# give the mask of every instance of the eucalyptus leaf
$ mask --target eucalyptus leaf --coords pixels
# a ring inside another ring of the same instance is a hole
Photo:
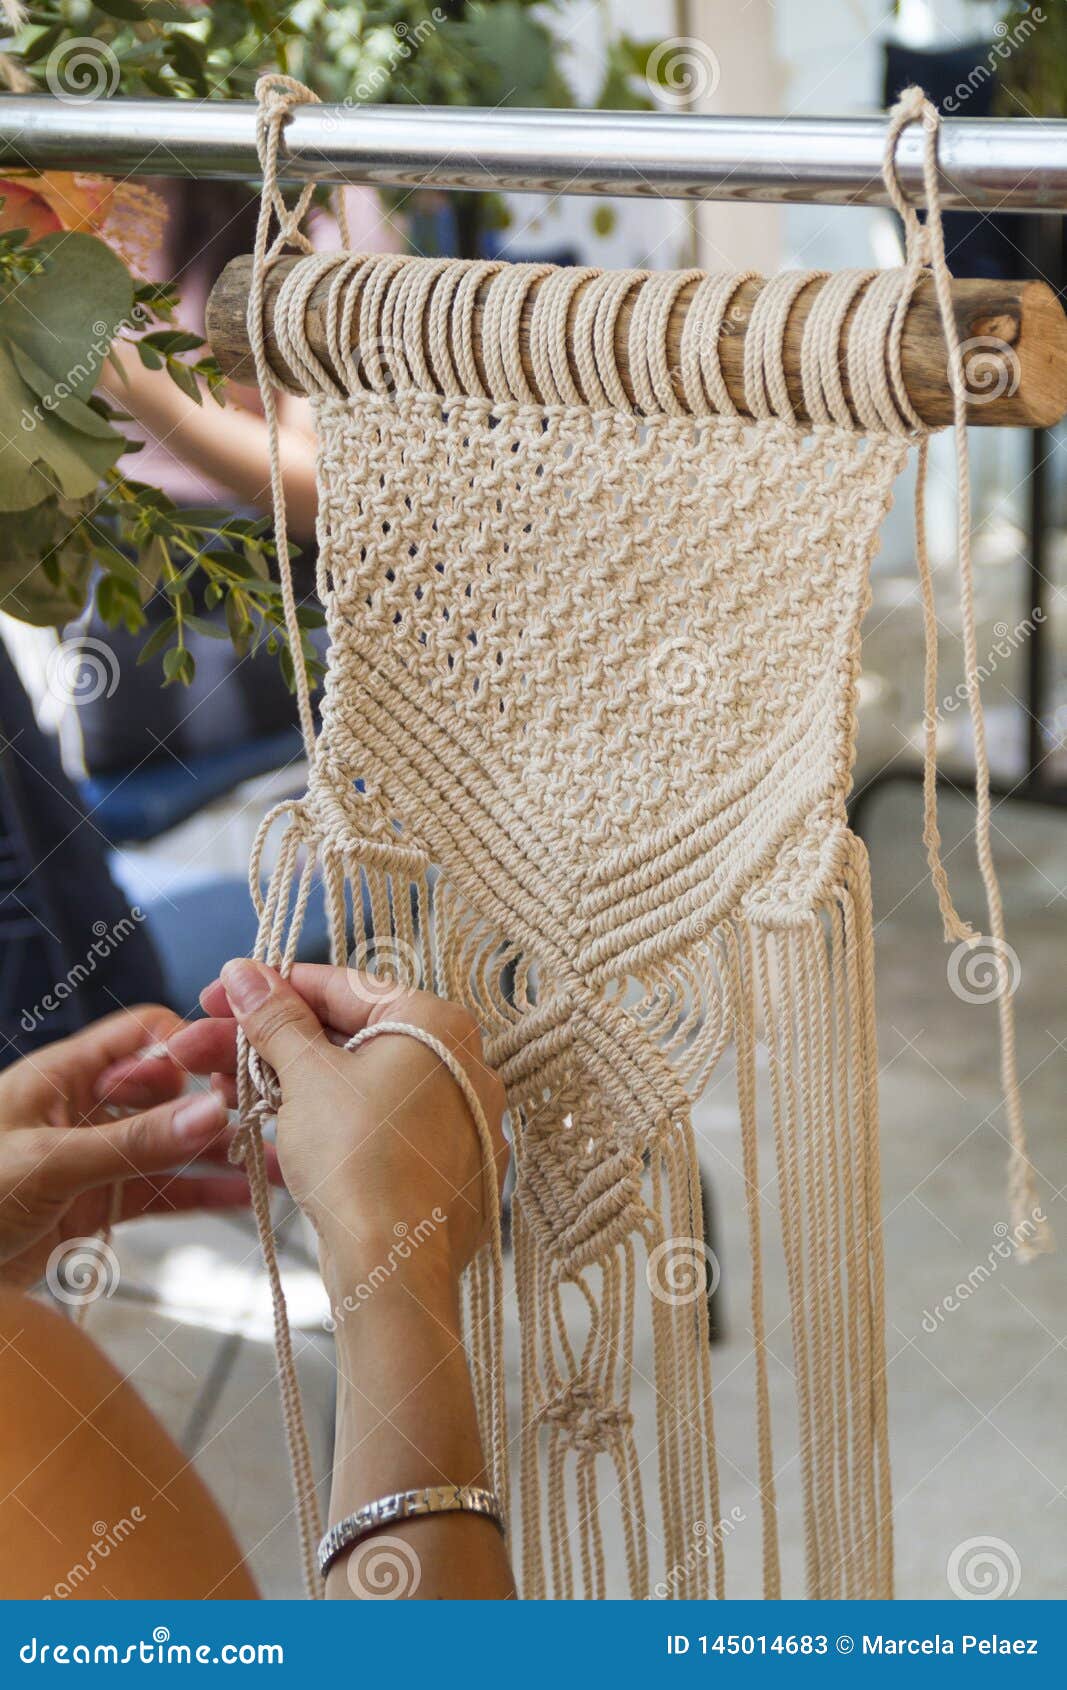
[[[64,391],[49,376],[16,342],[9,342],[9,348],[17,370],[29,387],[42,401],[45,412],[56,416],[78,432],[111,441],[118,440],[125,444],[124,437],[118,435],[107,420],[87,404]]]
[[[43,271],[24,278],[0,300],[0,336],[17,344],[55,382],[59,382],[75,397],[86,401],[97,383],[117,328],[129,318],[133,303],[133,282],[125,266],[103,242],[83,233],[59,232],[34,243],[34,251],[47,263]]]

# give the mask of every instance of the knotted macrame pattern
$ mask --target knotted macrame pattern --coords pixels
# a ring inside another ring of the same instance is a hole
[[[809,1595],[888,1596],[891,1564],[870,895],[865,850],[847,829],[862,618],[880,525],[918,425],[899,378],[902,317],[928,257],[946,286],[943,250],[909,217],[909,261],[898,271],[773,277],[760,291],[745,341],[746,418],[736,414],[717,357],[726,313],[745,275],[643,274],[361,255],[308,256],[285,275],[273,325],[293,389],[311,395],[319,441],[318,587],[331,646],[317,737],[302,698],[311,765],[306,796],[284,809],[285,835],[261,909],[258,955],[287,969],[312,887],[323,887],[337,962],[373,963],[467,1005],[506,1086],[515,1148],[514,1275],[521,1334],[521,1402],[509,1428],[502,1395],[500,1254],[492,1250],[473,1269],[467,1333],[493,1484],[505,1495],[510,1453],[520,1476],[512,1536],[526,1596],[643,1596],[664,1573],[677,1597],[725,1592],[699,1182],[690,1112],[728,1044],[734,1045],[751,1250],[754,1404],[766,1595],[780,1595],[775,1462],[763,1312],[764,1188],[774,1175],[791,1312]],[[265,353],[264,280],[300,222],[277,195],[277,156],[287,112],[307,91],[274,77],[260,89],[264,200],[249,320],[271,426],[275,399]],[[651,1299],[657,1448],[638,1450],[630,1404],[636,1298]],[[307,1561],[317,1521],[273,1253],[285,1391]],[[795,422],[782,369],[785,320],[800,290],[822,278],[802,345],[807,426]],[[264,1223],[260,1126],[276,1095],[253,1058],[243,1074],[244,1138]],[[682,285],[696,282],[677,370],[666,364],[666,322]],[[308,300],[327,283],[328,369],[304,333]],[[603,1534],[621,1538],[628,1588],[607,1591]],[[950,930],[961,930],[944,885],[932,808],[926,837]],[[613,347],[622,302],[631,301],[627,389]],[[906,123],[933,117],[914,93],[895,114],[889,146]],[[761,1166],[756,1116],[769,1112],[774,1166]],[[521,355],[522,306],[535,295],[526,372]],[[935,128],[926,182],[937,241]],[[769,1047],[769,1080],[757,1086],[757,1039]]]

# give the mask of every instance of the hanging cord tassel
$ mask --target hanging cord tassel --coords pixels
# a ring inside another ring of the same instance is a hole
[[[1010,1138],[1009,1199],[1021,1260],[1051,1246],[1051,1234],[1040,1210],[1027,1145],[1019,1092],[1009,955],[1004,934],[1002,901],[991,846],[990,773],[980,690],[971,548],[970,482],[965,381],[942,228],[938,156],[940,115],[918,87],[905,89],[890,114],[883,168],[887,191],[906,228],[906,280],[890,331],[888,350],[890,373],[901,408],[910,411],[901,376],[900,353],[904,318],[916,278],[927,267],[932,277],[946,345],[953,404],[957,473],[957,547],[965,680],[975,753],[976,852],[987,901],[990,943],[997,966],[1002,1088]],[[937,627],[925,525],[925,488],[929,445],[924,433],[920,436],[916,502],[917,562],[922,593],[926,651],[924,685],[924,841],[947,940],[977,945],[982,937],[960,918],[954,907],[940,853],[936,785],[937,725]],[[928,218],[924,226],[904,194],[895,165],[900,135],[914,122],[923,128],[923,179]]]
[[[267,428],[276,551],[286,629],[304,745],[310,764],[315,755],[315,728],[292,577],[279,446],[275,386],[266,355],[265,288],[267,275],[289,244],[308,254],[313,249],[299,226],[311,202],[313,187],[304,187],[292,211],[285,204],[278,185],[278,161],[282,130],[294,106],[318,100],[310,90],[288,77],[272,74],[258,80],[257,148],[264,178],[256,232],[247,323]],[[271,1288],[282,1410],[290,1459],[306,1591],[313,1600],[324,1595],[314,1553],[321,1528],[312,1464],[292,1349],[289,1322],[273,1235],[262,1143],[263,1122],[276,1113],[279,1096],[277,1078],[255,1061],[242,1032],[238,1037],[238,1099],[239,1129],[235,1150],[248,1171],[259,1238]],[[260,827],[252,857],[252,888],[261,919],[261,936],[266,917],[259,891],[259,861],[272,813]],[[301,876],[301,900],[305,903],[310,877]],[[277,216],[278,233],[270,240],[271,215]],[[290,868],[295,867],[295,849],[283,855]],[[293,923],[293,945],[300,925]]]
[[[295,80],[275,73],[259,78],[255,90],[258,103],[256,135],[263,180],[257,223],[247,317],[248,333],[267,425],[271,492],[279,579],[302,733],[309,761],[315,756],[315,728],[293,585],[279,444],[275,385],[266,354],[265,291],[267,275],[289,246],[296,245],[306,256],[314,249],[300,226],[313,197],[313,185],[303,188],[292,211],[286,206],[278,185],[278,162],[282,131],[295,105],[319,102],[316,94]],[[278,234],[270,241],[271,214],[278,218]]]

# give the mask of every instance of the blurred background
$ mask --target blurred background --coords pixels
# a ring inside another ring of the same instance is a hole
[[[32,265],[34,243],[68,230],[103,238],[133,279],[88,389],[122,439],[82,486],[49,486],[27,505],[0,462],[0,503],[10,530],[0,569],[0,1064],[122,1003],[155,997],[193,1014],[198,987],[253,940],[244,865],[265,805],[303,785],[299,735],[276,639],[262,426],[253,394],[229,390],[225,412],[211,403],[218,376],[201,342],[206,291],[228,258],[250,248],[255,201],[239,186],[148,181],[139,211],[73,178],[13,174],[0,188],[0,264]],[[875,900],[899,1595],[1061,1596],[1067,1543],[1067,1452],[1060,1427],[1067,1383],[1067,1275],[1060,1255],[1021,1268],[1007,1226],[994,1001],[950,969],[921,849],[922,644],[909,470],[884,529],[865,637],[855,821],[871,849]],[[1067,116],[1067,8],[953,0],[562,0],[557,3],[287,6],[287,63],[332,100],[521,106],[568,104],[781,115],[877,112],[914,80],[951,116]],[[971,430],[979,653],[995,783],[994,840],[1017,971],[1023,1101],[1047,1214],[1063,1234],[1067,1157],[1062,1118],[1067,1024],[1061,955],[1067,927],[1067,604],[1063,592],[1067,520],[1062,431]],[[267,1595],[300,1593],[265,1290],[250,1222],[214,1219],[142,1223],[120,1239],[121,1275],[88,1313],[94,1330],[195,1459],[233,1519]],[[899,233],[891,213],[870,209],[417,193],[386,198],[345,190],[356,246],[654,269],[884,266],[900,262]],[[267,49],[249,47],[234,7],[192,7],[183,46],[161,34],[154,59],[105,8],[58,6],[55,38],[8,5],[7,83],[77,98],[70,41],[95,42],[93,98],[119,92],[246,98]],[[724,1512],[740,1511],[727,1553],[731,1596],[760,1593],[740,1147],[727,1062],[696,1121],[722,1279],[715,1294],[716,1421],[726,1458]],[[960,910],[977,919],[982,906],[973,859],[971,756],[956,607],[954,443],[934,441],[927,509],[940,621],[944,848]],[[950,264],[957,275],[1040,276],[1063,291],[1062,218],[946,217]],[[304,1234],[279,1198],[278,1229],[318,1460],[328,1460],[334,1378],[324,1296]],[[305,593],[313,564],[313,440],[301,405],[286,404],[284,455]],[[783,1509],[796,1508],[791,1366],[782,1268],[776,1260],[770,1290]],[[971,1545],[995,1573],[987,1589],[958,1588]],[[786,1530],[788,1585],[801,1588],[798,1534]],[[317,209],[316,242],[337,240],[329,204]],[[325,933],[310,923],[304,954],[326,957]],[[322,632],[307,613],[307,653],[322,655]],[[100,288],[121,305],[123,288],[101,268]]]

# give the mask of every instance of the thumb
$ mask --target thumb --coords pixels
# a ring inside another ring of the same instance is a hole
[[[198,1158],[226,1127],[227,1115],[222,1099],[215,1093],[198,1093],[177,1099],[127,1119],[103,1125],[78,1127],[59,1132],[47,1130],[38,1166],[49,1183],[67,1194],[139,1175],[155,1175]]]
[[[221,979],[234,1016],[254,1050],[269,1062],[284,1084],[285,1072],[312,1055],[331,1050],[321,1023],[302,997],[274,970],[263,964],[246,959],[236,959],[225,964],[221,972]]]

